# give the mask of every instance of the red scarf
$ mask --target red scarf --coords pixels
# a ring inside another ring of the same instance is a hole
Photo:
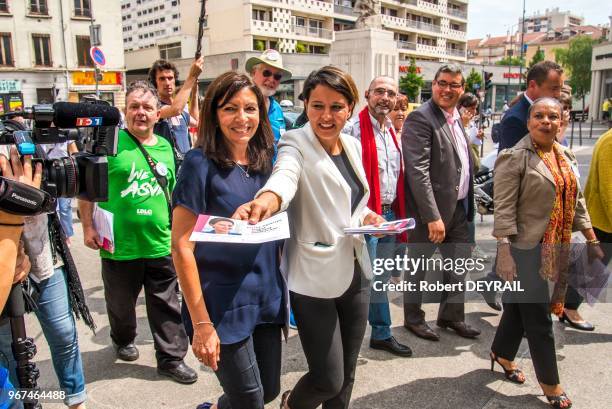
[[[378,214],[382,214],[382,208],[380,190],[380,184],[378,168],[378,161],[375,137],[369,112],[366,106],[359,114],[361,136],[362,152],[362,159],[367,181],[370,189],[370,194],[368,202],[368,207]],[[392,205],[395,214],[398,219],[402,219],[406,218],[405,203],[403,162],[402,153],[397,140],[394,130],[390,126],[389,131],[392,137],[394,143],[400,154],[400,169],[396,189],[396,198]],[[402,233],[400,236],[400,242],[407,242],[407,237],[406,233]]]

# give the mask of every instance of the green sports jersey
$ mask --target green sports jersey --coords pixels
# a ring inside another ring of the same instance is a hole
[[[170,243],[171,235],[167,202],[164,194],[140,149],[125,131],[121,130],[119,134],[117,156],[108,158],[109,177],[108,201],[97,205],[113,214],[113,223],[115,250],[112,254],[104,250],[100,250],[101,257],[116,260],[131,260],[141,258],[155,258],[170,255]],[[163,138],[158,136],[156,145],[144,147],[154,161],[164,163],[167,169],[168,186],[170,195],[175,184],[174,159],[171,145]]]

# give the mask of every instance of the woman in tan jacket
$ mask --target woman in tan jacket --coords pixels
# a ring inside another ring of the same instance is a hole
[[[513,363],[524,332],[527,337],[536,375],[542,389],[550,404],[556,408],[569,408],[572,404],[560,385],[557,367],[551,313],[562,314],[567,281],[569,246],[572,231],[582,231],[587,241],[590,259],[603,257],[591,223],[575,171],[577,164],[573,153],[555,141],[562,116],[562,107],[556,99],[542,98],[534,102],[529,111],[527,127],[530,132],[517,145],[500,153],[495,165],[495,215],[493,235],[498,239],[497,274],[507,282],[518,281],[521,287],[504,295],[504,311],[491,348],[491,364],[498,362],[511,382],[523,384],[526,376]],[[549,297],[547,280],[554,283],[553,296]]]

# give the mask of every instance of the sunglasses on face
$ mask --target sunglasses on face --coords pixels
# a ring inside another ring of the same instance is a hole
[[[276,80],[279,81],[282,79],[282,75],[281,73],[277,73],[273,74],[272,71],[265,69],[264,71],[263,69],[262,75],[267,78],[271,76]]]

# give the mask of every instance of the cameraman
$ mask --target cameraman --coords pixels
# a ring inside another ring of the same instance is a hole
[[[52,249],[52,240],[50,240],[49,215],[43,214],[24,218],[23,237],[25,251],[31,262],[30,277],[31,285],[38,293],[36,314],[50,349],[53,363],[60,387],[67,394],[64,403],[71,408],[84,409],[86,400],[85,383],[75,321],[72,311],[66,275],[68,270],[64,265],[59,253],[66,249]],[[0,324],[0,359],[8,363],[11,383],[17,387],[16,364],[11,347],[12,337],[10,322]],[[11,148],[11,164],[15,170],[19,161],[16,149]],[[24,176],[31,173],[31,163],[28,156],[24,160]],[[39,165],[38,165],[33,179],[40,184]],[[5,175],[6,161],[0,154],[0,163],[4,163],[2,170]],[[16,402],[16,408],[21,408],[21,402]]]
[[[22,281],[26,277],[30,267],[29,259],[25,254],[23,247],[18,244],[22,233],[24,222],[24,217],[10,214],[0,210],[0,311],[4,311],[3,310],[13,283]],[[31,158],[29,155],[24,158],[23,166],[15,149],[12,150],[10,160],[5,156],[0,154],[0,172],[3,177],[14,180],[39,188],[41,183],[42,169],[42,165],[38,164],[33,175],[32,170]],[[14,269],[14,275],[10,274]]]

